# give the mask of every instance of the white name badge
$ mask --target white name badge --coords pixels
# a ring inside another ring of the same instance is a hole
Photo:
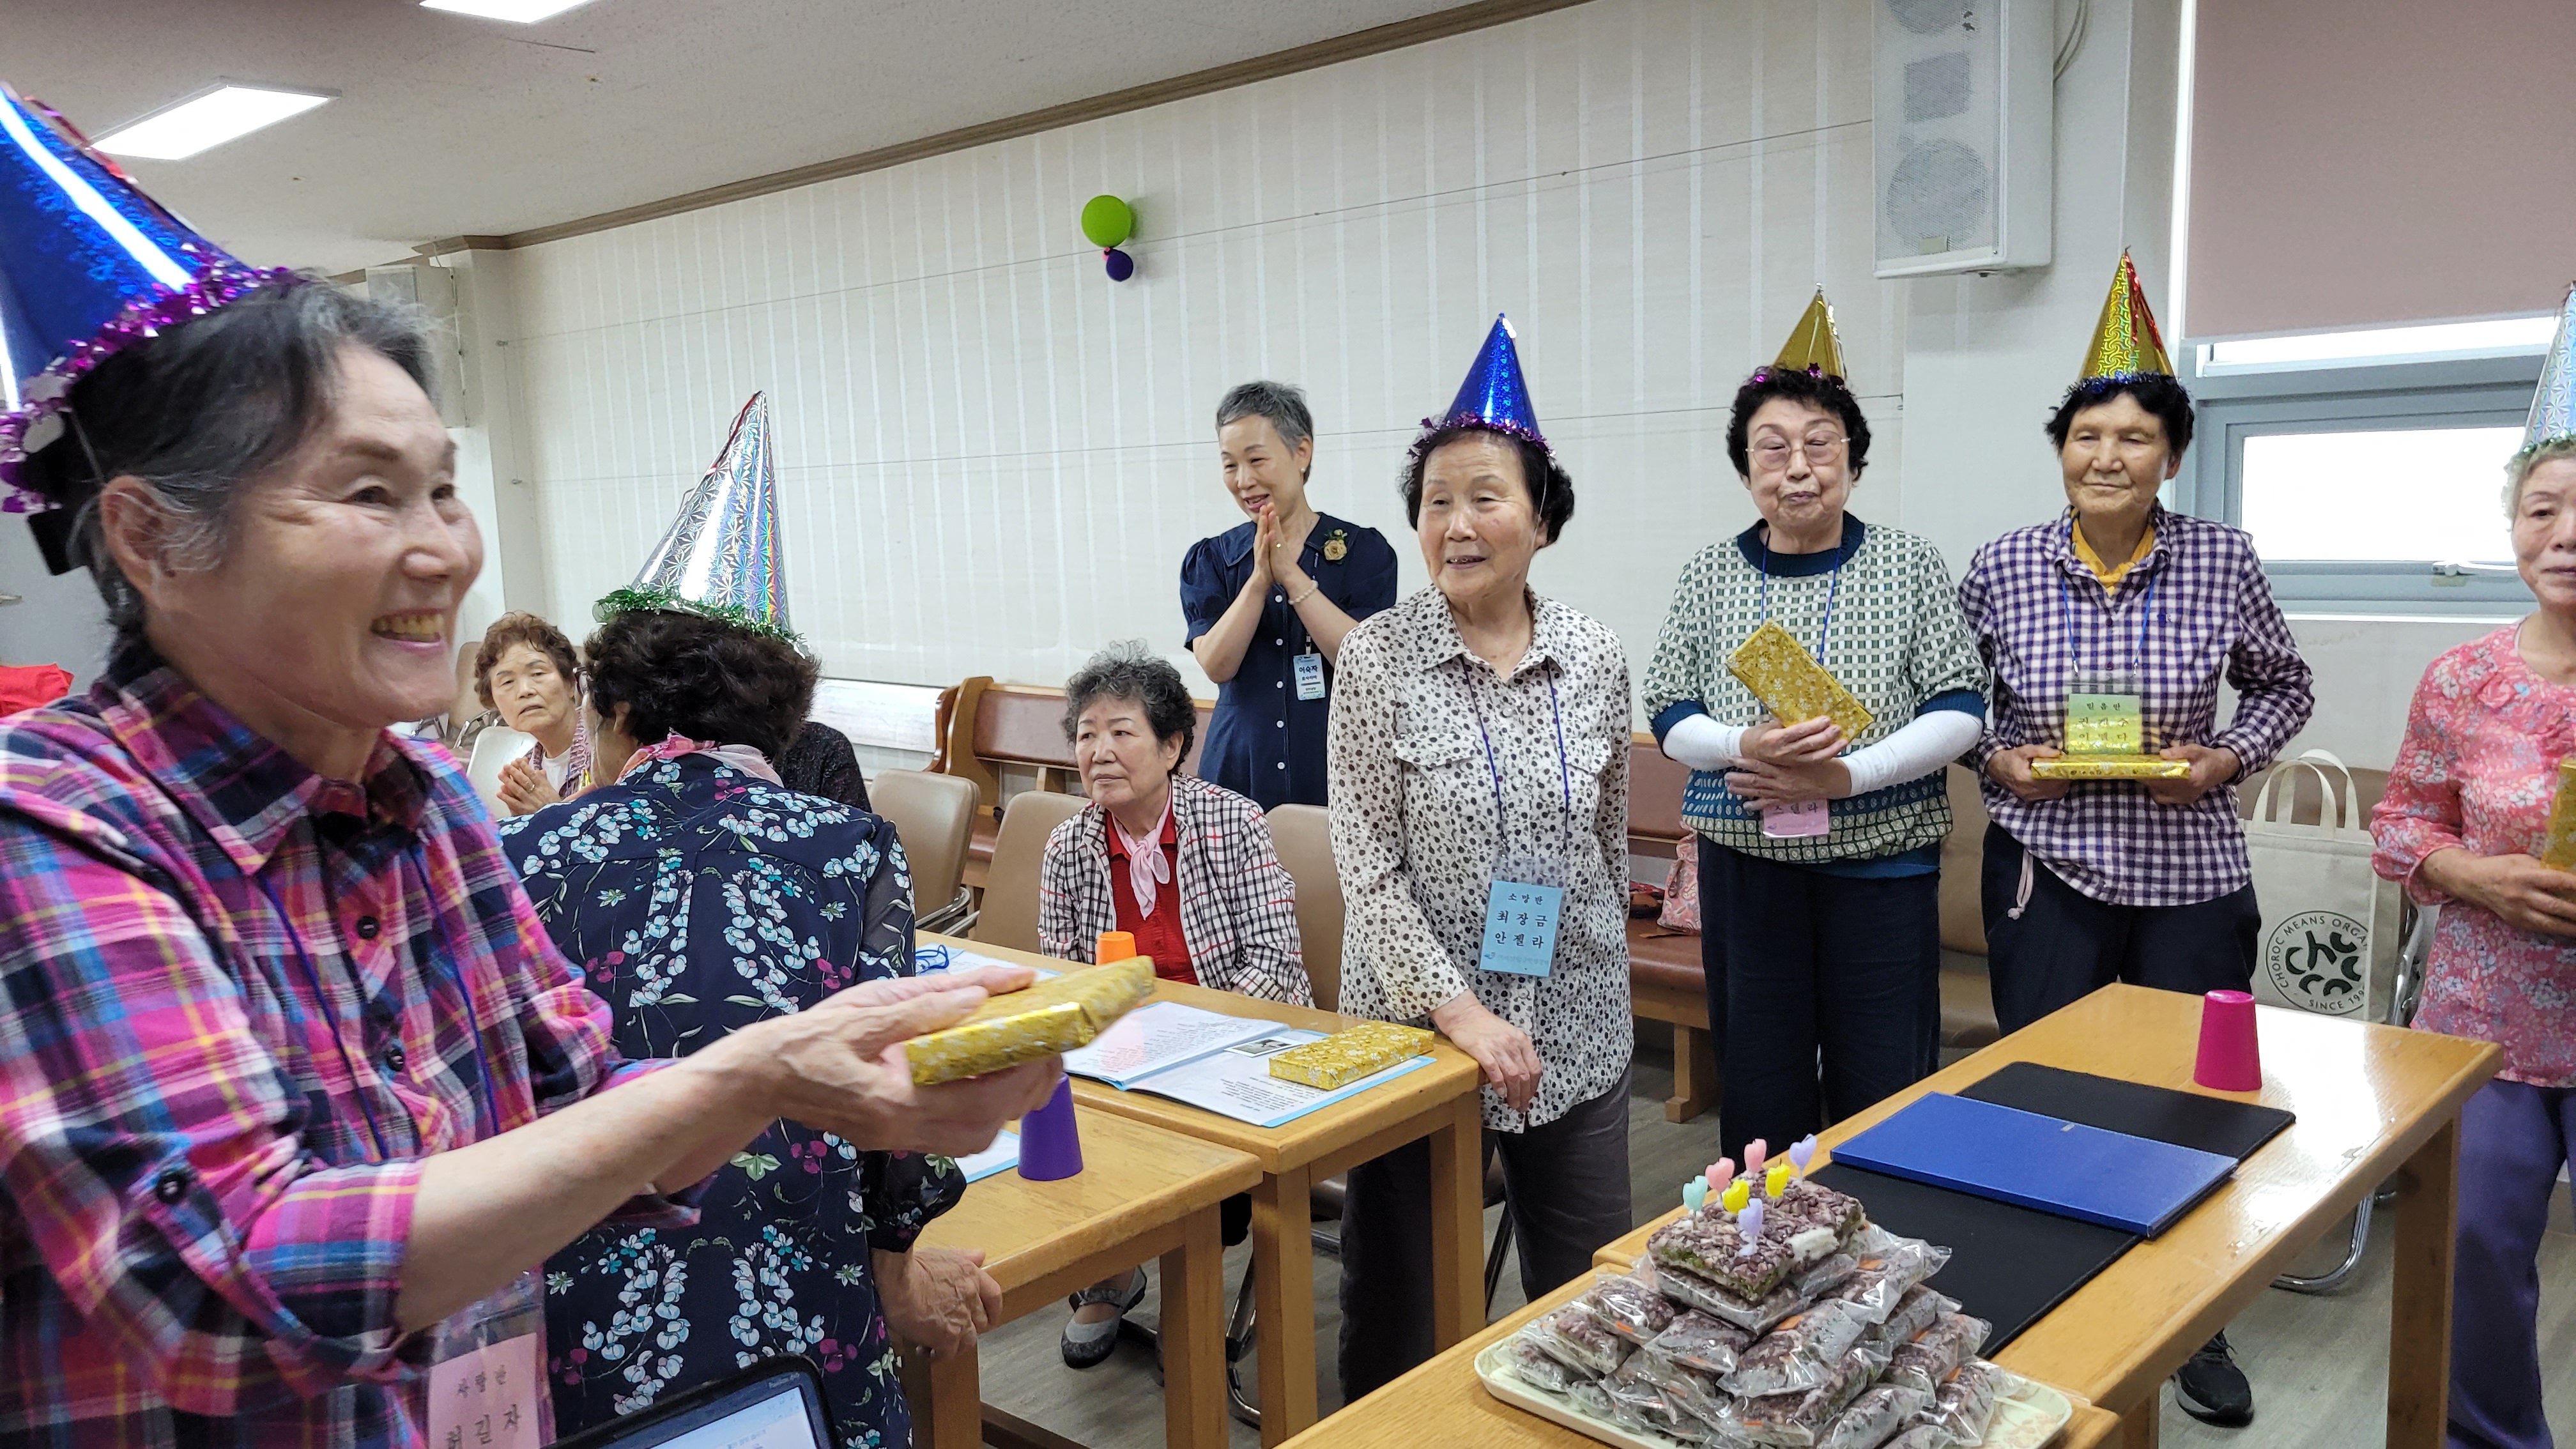
[[[1294,656],[1294,668],[1298,699],[1302,701],[1320,700],[1326,697],[1326,683],[1323,657],[1318,653],[1307,652]]]
[[[1777,839],[1805,838],[1826,835],[1830,830],[1830,816],[1828,803],[1822,799],[1808,802],[1774,804],[1763,810],[1763,835]]]
[[[1551,970],[1563,894],[1562,887],[1528,884],[1497,878],[1490,888],[1479,965],[1483,970],[1545,978]]]
[[[442,1326],[427,1391],[428,1449],[536,1449],[551,1439],[551,1415],[540,1421],[541,1408],[550,1409],[550,1396],[538,1369],[538,1328],[542,1322],[542,1290],[534,1274],[530,1273]]]

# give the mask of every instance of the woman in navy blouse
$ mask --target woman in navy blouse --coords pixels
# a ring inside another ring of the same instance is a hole
[[[1343,638],[1355,624],[1395,602],[1397,556],[1379,532],[1315,512],[1304,491],[1314,452],[1312,417],[1298,388],[1264,381],[1242,384],[1226,394],[1216,416],[1225,487],[1251,521],[1193,544],[1182,565],[1180,591],[1191,650],[1220,692],[1198,771],[1200,777],[1270,809],[1284,803],[1326,804],[1325,743],[1332,668]]]

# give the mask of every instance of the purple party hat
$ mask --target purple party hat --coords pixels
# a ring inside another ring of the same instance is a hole
[[[65,435],[66,396],[73,382],[106,358],[170,327],[215,310],[260,284],[296,280],[294,271],[249,268],[156,203],[56,113],[0,84],[0,353],[0,512],[25,512],[41,500],[17,487],[21,463]]]
[[[694,612],[794,642],[783,575],[770,417],[765,393],[755,393],[738,413],[726,443],[631,584],[601,600],[596,611],[601,622],[630,609],[667,609]]]
[[[1499,314],[1446,415],[1424,419],[1424,428],[1473,427],[1510,435],[1545,447],[1515,345],[1515,335],[1507,318]]]

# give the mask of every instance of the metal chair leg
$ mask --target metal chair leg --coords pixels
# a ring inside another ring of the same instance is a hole
[[[1255,1295],[1255,1265],[1248,1262],[1229,1320],[1226,1338],[1226,1371],[1228,1404],[1233,1416],[1239,1421],[1257,1430],[1261,1423],[1261,1410],[1240,1385],[1238,1364],[1254,1352],[1257,1323],[1257,1307]]]
[[[2310,1277],[2282,1274],[2274,1280],[2272,1286],[2301,1294],[2316,1295],[2331,1293],[2344,1286],[2357,1271],[2365,1255],[2376,1198],[2376,1194],[2362,1199],[2356,1210],[2347,1254],[2341,1263],[2326,1274]]]

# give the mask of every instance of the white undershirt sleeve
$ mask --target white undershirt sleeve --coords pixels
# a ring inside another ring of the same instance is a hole
[[[1668,757],[1698,770],[1723,771],[1741,763],[1741,744],[1746,727],[1725,724],[1704,712],[1680,719],[1668,730],[1662,742],[1662,750]]]
[[[1886,738],[1844,757],[1854,796],[1927,775],[1957,759],[1981,739],[1985,722],[1981,716],[1942,708],[1915,717]]]

